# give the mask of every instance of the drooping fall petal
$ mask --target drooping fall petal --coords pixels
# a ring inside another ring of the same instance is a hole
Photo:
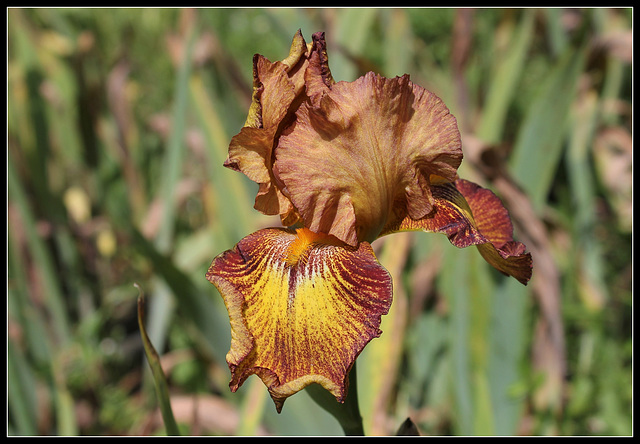
[[[514,241],[512,224],[508,213],[497,196],[487,189],[467,180],[457,179],[455,182],[433,185],[432,190],[435,199],[434,210],[426,217],[416,220],[403,214],[396,214],[395,218],[383,230],[383,235],[399,231],[419,230],[446,234],[453,245],[461,248],[476,245],[484,259],[495,268],[503,273],[514,277],[526,286],[532,274],[532,261],[530,253],[526,253],[524,244]]]
[[[480,231],[490,242],[477,245],[477,248],[488,263],[503,273],[514,277],[522,283],[526,285],[532,274],[532,259],[530,253],[525,252],[525,245],[513,240],[513,227],[508,212],[500,200],[493,192],[467,180],[460,179],[456,180],[456,187],[466,199],[473,214],[476,225]]]
[[[390,79],[369,73],[353,82],[339,82],[329,86],[322,76],[327,73],[319,72],[314,75],[322,79],[315,84],[311,99],[299,106],[294,123],[282,133],[275,154],[274,172],[308,228],[314,231],[328,233],[353,246],[364,240],[370,242],[376,238],[387,223],[397,205],[402,205],[413,219],[420,219],[432,211],[434,203],[430,185],[432,174],[453,181],[462,158],[460,136],[455,119],[440,99],[432,93],[412,83],[407,75]],[[323,64],[310,63],[306,79],[308,86],[314,78],[313,71]],[[319,57],[321,51],[316,51],[314,57]]]
[[[279,412],[285,399],[311,383],[319,383],[341,402],[346,395],[347,375],[355,360],[366,344],[381,333],[379,329],[381,315],[388,313],[392,298],[392,285],[390,275],[377,261],[370,245],[364,241],[356,248],[347,245],[332,236],[314,233],[307,229],[292,230],[272,228],[261,230],[244,238],[232,249],[215,258],[206,276],[220,291],[229,313],[232,332],[231,346],[227,359],[232,375],[230,386],[233,392],[252,374],[258,375],[266,384]]]

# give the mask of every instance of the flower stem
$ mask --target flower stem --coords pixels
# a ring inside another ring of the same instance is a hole
[[[356,365],[354,364],[349,373],[348,393],[343,403],[337,402],[334,396],[328,391],[318,384],[312,384],[305,389],[314,401],[333,416],[340,424],[346,436],[364,436],[364,430],[358,402],[357,379]]]

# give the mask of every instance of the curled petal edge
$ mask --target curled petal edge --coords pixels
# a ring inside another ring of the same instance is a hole
[[[354,246],[360,241],[371,242],[377,238],[386,224],[393,207],[403,203],[408,216],[419,220],[432,212],[431,177],[439,176],[453,182],[462,158],[461,141],[456,119],[437,96],[411,82],[408,76],[387,79],[371,72],[353,82],[340,82],[328,87],[319,73],[312,75],[314,57],[319,57],[321,50],[314,51],[307,73],[307,91],[311,99],[298,107],[295,124],[287,128],[279,140],[273,170],[275,177],[279,179],[306,226],[315,231],[329,233]],[[313,78],[318,86],[316,93],[310,92]]]
[[[446,235],[454,246],[463,248],[475,245],[484,259],[497,270],[504,274],[515,278],[526,286],[532,275],[532,259],[524,244],[513,240],[513,227],[507,211],[494,193],[472,182],[462,179],[458,179],[454,182],[432,185],[432,192],[435,200],[434,209],[427,217],[417,220],[412,219],[404,214],[397,216],[383,231],[382,235],[403,231],[420,231],[441,233]]]
[[[241,240],[234,248],[223,253],[214,259],[205,277],[219,289],[229,313],[232,336],[227,361],[232,374],[230,389],[235,392],[251,374],[255,374],[265,383],[279,413],[286,398],[313,383],[318,383],[334,395],[339,402],[344,402],[347,390],[348,373],[360,352],[370,340],[380,335],[381,316],[388,312],[392,298],[392,284],[390,275],[377,261],[370,245],[364,241],[356,248],[350,247],[332,236],[314,233],[305,228],[297,230],[271,228],[257,231]]]

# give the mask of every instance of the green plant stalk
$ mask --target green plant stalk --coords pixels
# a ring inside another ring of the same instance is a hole
[[[71,342],[70,324],[66,310],[64,299],[55,268],[53,259],[42,238],[38,235],[35,218],[23,186],[12,162],[11,156],[8,156],[7,179],[9,196],[13,204],[17,207],[26,236],[28,247],[36,265],[36,269],[41,277],[46,293],[46,306],[51,317],[55,336],[55,342],[63,346]]]
[[[153,345],[149,339],[144,326],[143,316],[144,308],[144,296],[142,291],[138,285],[134,284],[139,291],[138,304],[138,322],[146,357],[149,363],[153,376],[155,386],[160,408],[167,434],[171,436],[178,436],[179,432],[171,407],[167,381],[161,366],[159,356]]]
[[[24,356],[15,345],[13,340],[9,337],[7,343],[7,374],[9,383],[7,385],[7,401],[8,412],[12,418],[12,422],[8,427],[8,435],[14,435],[31,436],[37,434],[37,426],[38,418],[36,406],[35,381],[33,373]]]
[[[348,375],[348,393],[345,399],[344,403],[337,402],[334,396],[328,391],[318,384],[312,384],[306,388],[307,392],[314,401],[325,410],[335,417],[343,429],[346,436],[364,436],[364,431],[362,419],[360,412],[358,400],[356,363],[355,365],[355,361]]]
[[[175,101],[172,112],[172,124],[170,137],[164,159],[164,179],[160,187],[160,195],[164,201],[164,205],[160,227],[156,240],[157,247],[161,252],[166,253],[170,250],[173,239],[173,233],[177,210],[175,193],[180,177],[183,160],[183,140],[186,129],[186,115],[188,108],[189,79],[191,72],[191,57],[197,32],[191,28],[185,40],[186,44],[186,50],[178,70],[175,87]]]
[[[534,16],[533,11],[524,11],[523,16],[516,29],[511,36],[511,44],[507,53],[498,61],[493,80],[490,84],[485,105],[478,128],[478,137],[488,144],[498,144],[504,136],[504,130],[510,105],[513,101],[517,86],[524,67],[524,62],[533,37]]]
[[[172,251],[174,239],[174,233],[177,216],[177,209],[176,192],[181,176],[184,155],[183,142],[186,129],[186,116],[188,108],[188,82],[191,71],[191,56],[197,31],[189,27],[188,33],[184,40],[186,47],[182,60],[179,66],[175,83],[175,100],[172,111],[171,126],[171,131],[163,161],[163,178],[159,187],[159,196],[163,202],[163,206],[160,225],[157,235],[154,241],[156,249],[163,254],[167,255]],[[161,345],[166,341],[167,331],[174,311],[173,307],[177,293],[171,294],[168,281],[163,282],[156,276],[154,282],[156,296],[151,303],[151,312],[155,315],[150,317],[148,329],[149,336],[154,339],[155,343]]]
[[[578,48],[568,48],[540,85],[540,89],[534,101],[529,107],[525,118],[517,134],[509,164],[509,169],[513,177],[516,177],[526,193],[531,199],[535,209],[541,211],[551,186],[564,147],[563,143],[567,134],[567,123],[571,105],[574,98],[578,81],[586,61],[586,44]]]

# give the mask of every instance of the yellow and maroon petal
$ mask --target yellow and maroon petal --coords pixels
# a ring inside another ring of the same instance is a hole
[[[260,230],[244,238],[233,248],[215,258],[206,276],[220,291],[229,313],[232,332],[231,346],[226,358],[232,374],[230,389],[235,392],[252,373],[258,375],[266,385],[279,411],[287,397],[313,383],[320,384],[342,402],[346,395],[348,373],[358,355],[370,340],[380,335],[379,327],[382,315],[388,312],[392,299],[391,275],[377,262],[370,244],[363,242],[356,248],[346,245],[333,236],[314,233],[305,228],[297,230],[272,228]]]
[[[274,174],[284,185],[284,189],[304,221],[304,225],[315,231],[334,235],[352,246],[363,240],[371,242],[380,234],[398,202],[403,202],[407,212],[413,219],[421,219],[432,211],[434,202],[430,187],[430,179],[434,174],[452,182],[462,158],[461,143],[456,121],[442,101],[432,93],[411,82],[408,76],[387,79],[371,72],[353,82],[339,82],[328,86],[324,78],[320,79],[312,100],[303,103],[297,111],[295,124],[283,132],[275,153]],[[315,64],[311,62],[307,74],[308,91],[311,73]],[[313,57],[318,57],[323,51],[316,50]]]
[[[419,230],[446,234],[453,245],[461,248],[476,245],[485,260],[495,268],[503,273],[514,277],[526,286],[532,274],[532,261],[530,253],[525,252],[525,245],[513,240],[513,227],[507,211],[496,195],[474,183],[458,178],[455,182],[432,185],[432,192],[435,199],[434,210],[427,217],[417,220],[399,212],[383,231],[383,235],[399,231]]]

